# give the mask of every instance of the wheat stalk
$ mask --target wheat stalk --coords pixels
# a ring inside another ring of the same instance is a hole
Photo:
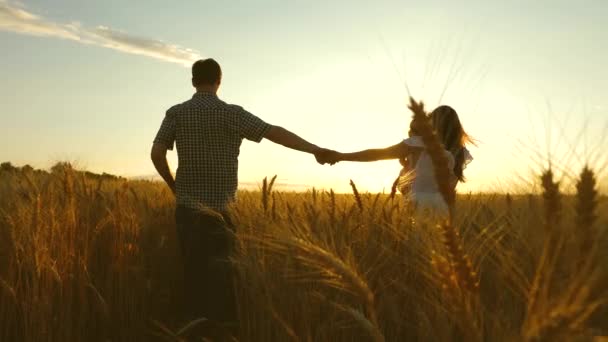
[[[262,199],[262,207],[265,213],[267,211],[268,207],[268,182],[267,177],[264,177],[263,181],[262,182],[262,187],[261,191]]]
[[[459,286],[470,291],[477,291],[479,288],[479,283],[477,273],[473,270],[473,266],[470,257],[466,254],[462,245],[460,235],[455,228],[448,224],[442,224],[440,227],[444,245],[448,253],[451,264],[454,271],[454,276],[457,280]]]
[[[576,218],[577,228],[582,236],[580,249],[583,254],[589,250],[595,238],[594,225],[597,217],[595,212],[598,205],[595,175],[591,169],[587,166],[585,166],[582,171],[576,186],[577,192],[576,196],[577,200],[576,205]]]
[[[343,310],[347,313],[367,331],[372,338],[374,342],[384,342],[385,338],[378,328],[378,326],[369,321],[361,312],[351,307],[343,308]]]
[[[360,211],[363,211],[364,208],[361,196],[353,180],[351,179],[350,181],[350,185],[352,189],[354,197],[355,197],[356,203]]]
[[[543,195],[545,212],[545,226],[546,232],[551,232],[552,228],[556,229],[561,220],[561,198],[559,190],[559,183],[553,180],[554,176],[552,171],[550,168],[541,175],[541,181],[543,189]]]
[[[378,321],[375,309],[375,296],[362,276],[352,267],[332,253],[309,241],[302,239],[287,237],[280,239],[269,237],[260,238],[252,237],[250,239],[266,247],[270,250],[283,254],[290,255],[310,266],[320,269],[325,274],[331,277],[324,282],[332,287],[350,292],[363,299],[369,320],[377,327]]]
[[[444,152],[445,150],[431,123],[429,121],[427,113],[425,112],[423,102],[416,102],[411,96],[409,107],[413,114],[413,122],[424,143],[426,151],[431,158],[434,168],[435,178],[440,192],[449,208],[451,213],[453,209],[455,201],[455,191],[450,182],[451,177],[448,160]]]
[[[415,101],[411,96],[409,107],[413,114],[413,124],[422,138],[427,152],[431,158],[434,168],[435,178],[441,194],[449,208],[449,221],[439,226],[443,237],[443,242],[446,248],[460,286],[471,291],[476,291],[479,286],[476,272],[474,272],[470,258],[464,252],[462,242],[459,234],[451,223],[455,201],[455,192],[453,188],[450,184],[450,173],[448,160],[444,152],[444,148],[440,140],[432,126],[424,109],[424,103]]]

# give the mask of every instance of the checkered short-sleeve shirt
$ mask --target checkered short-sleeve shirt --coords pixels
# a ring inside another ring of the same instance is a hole
[[[172,150],[175,143],[178,156],[178,166],[176,174],[176,204],[196,209],[202,206],[222,211],[234,200],[238,183],[238,158],[243,138],[256,142],[260,142],[272,126],[239,106],[227,104],[219,99],[215,94],[198,92],[190,100],[172,107],[168,110],[153,143],[161,144]]]

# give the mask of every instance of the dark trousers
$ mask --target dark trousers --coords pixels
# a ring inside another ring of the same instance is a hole
[[[223,213],[223,220],[218,216],[185,207],[179,206],[176,209],[176,217],[177,231],[184,268],[184,280],[185,288],[184,299],[187,319],[192,320],[200,318],[205,318],[219,322],[225,322],[236,323],[236,305],[234,295],[232,267],[229,259],[234,243],[234,229],[228,216]]]

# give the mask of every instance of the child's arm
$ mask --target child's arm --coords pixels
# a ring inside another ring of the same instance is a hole
[[[411,147],[402,142],[397,144],[386,148],[380,149],[370,149],[357,152],[349,153],[340,153],[337,157],[338,161],[346,161],[369,162],[373,161],[393,159],[397,159],[405,157],[408,153],[408,151]]]

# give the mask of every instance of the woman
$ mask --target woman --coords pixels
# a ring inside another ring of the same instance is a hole
[[[381,149],[371,149],[350,153],[340,153],[336,152],[327,156],[327,162],[332,163],[340,161],[350,161],[367,162],[392,159],[399,159],[403,167],[397,182],[398,187],[405,197],[409,199],[418,207],[433,209],[443,214],[448,213],[448,207],[439,191],[434,172],[434,168],[430,155],[426,152],[423,140],[417,133],[415,127],[410,125],[410,137],[395,145]],[[459,119],[458,115],[454,109],[448,106],[439,106],[429,116],[435,131],[442,142],[450,171],[449,183],[453,190],[459,181],[464,182],[463,170],[472,159],[472,157],[464,145],[472,141],[464,130]]]

